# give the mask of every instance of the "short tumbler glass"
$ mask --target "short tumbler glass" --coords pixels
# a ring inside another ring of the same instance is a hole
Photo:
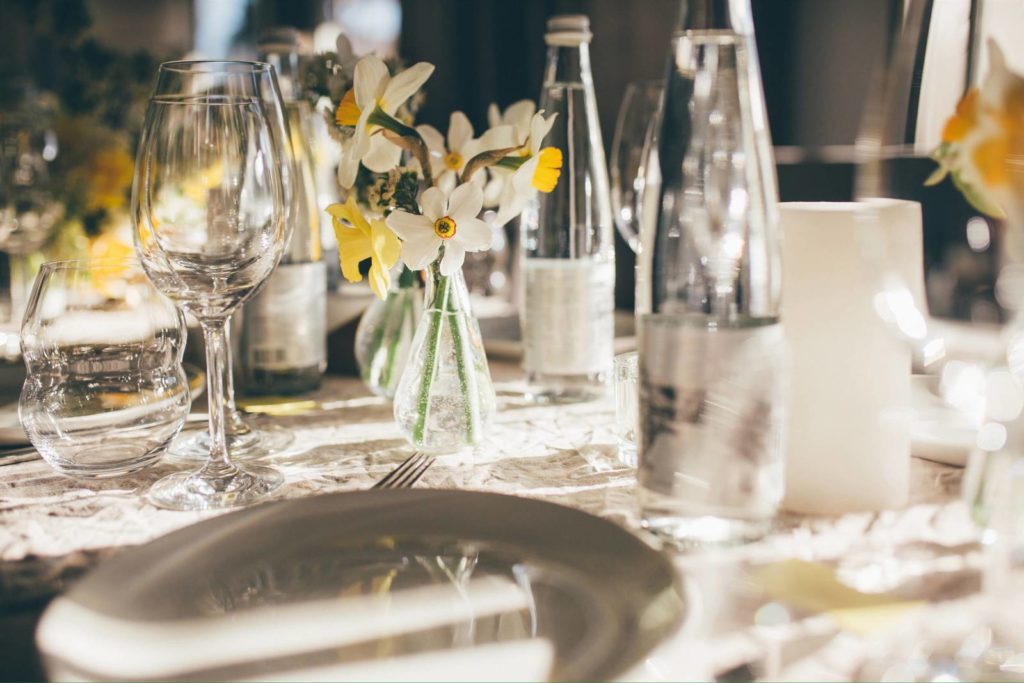
[[[19,403],[19,417],[28,437],[47,462],[60,473],[73,477],[96,478],[124,475],[155,463],[184,423],[191,405],[188,384],[182,365],[186,329],[182,314],[152,286],[136,260],[65,261],[45,264],[37,276],[22,326],[22,351],[28,372]]]

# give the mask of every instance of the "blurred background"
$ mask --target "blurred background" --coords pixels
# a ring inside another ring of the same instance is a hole
[[[486,127],[486,110],[491,101],[503,106],[523,98],[538,98],[545,56],[543,36],[546,17],[560,13],[585,13],[591,19],[593,71],[606,152],[610,155],[617,114],[628,82],[661,78],[680,0],[146,0],[5,0],[0,5],[0,83],[6,103],[16,102],[27,89],[53,95],[47,106],[58,115],[63,156],[80,152],[84,139],[96,137],[94,124],[123,137],[118,154],[105,154],[91,167],[93,177],[107,177],[111,187],[129,170],[134,147],[133,137],[157,62],[180,57],[254,58],[260,33],[273,26],[293,26],[301,31],[303,52],[332,50],[339,31],[348,34],[357,53],[398,54],[408,63],[426,60],[438,67],[417,120],[445,130],[449,111],[463,110],[479,132]],[[851,197],[853,147],[876,61],[882,56],[900,0],[752,0],[754,20],[783,200],[842,200]],[[81,191],[84,206],[69,208],[91,241],[122,207],[117,196],[97,207],[95,186]],[[618,236],[618,307],[632,308],[633,253]],[[77,232],[64,238],[83,242]]]

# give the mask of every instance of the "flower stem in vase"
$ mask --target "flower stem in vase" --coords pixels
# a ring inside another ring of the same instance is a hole
[[[457,371],[463,398],[463,405],[466,421],[466,433],[467,441],[471,442],[475,441],[476,427],[479,421],[479,417],[477,413],[477,402],[473,399],[477,394],[477,389],[475,385],[475,376],[471,367],[467,368],[466,363],[468,359],[471,364],[473,358],[467,359],[465,355],[464,340],[469,336],[464,329],[465,321],[462,316],[458,315],[459,308],[454,305],[453,297],[449,297],[447,309],[450,320],[451,332],[453,340]]]
[[[414,429],[414,439],[418,442],[422,442],[430,404],[430,390],[434,378],[441,335],[441,325],[444,314],[448,309],[448,301],[450,293],[449,278],[444,276],[438,276],[437,285],[439,289],[438,299],[440,303],[437,312],[429,310],[424,313],[430,317],[430,327],[425,352],[424,366],[417,404],[418,408],[417,419]]]

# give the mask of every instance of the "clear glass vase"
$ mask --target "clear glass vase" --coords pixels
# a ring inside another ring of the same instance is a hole
[[[376,395],[393,399],[403,372],[415,334],[423,313],[423,288],[417,273],[403,268],[401,275],[392,279],[387,299],[381,300],[375,298],[363,315],[356,331],[355,342],[355,355],[363,382]]]
[[[438,258],[428,269],[423,311],[394,400],[394,416],[403,434],[414,447],[424,452],[447,453],[476,445],[485,433],[495,406],[495,396],[477,322],[471,311],[468,289],[461,270],[449,276],[441,275]]]

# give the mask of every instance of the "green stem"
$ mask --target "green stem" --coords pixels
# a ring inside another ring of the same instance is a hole
[[[388,336],[390,341],[387,358],[382,374],[382,386],[389,387],[393,378],[398,348],[401,344],[402,332],[411,303],[410,294],[405,292],[399,292],[394,296],[401,296],[401,307],[394,321],[389,321],[390,334]]]
[[[373,361],[383,341],[394,304],[393,294],[383,301],[384,306],[384,310],[381,315],[381,324],[374,330],[370,345],[368,356],[369,361],[363,371],[363,379],[368,383],[371,381],[374,365]]]
[[[471,443],[475,440],[475,435],[477,420],[477,404],[473,382],[474,377],[467,365],[463,341],[464,337],[462,327],[465,323],[463,315],[459,315],[458,307],[454,302],[454,297],[450,297],[447,309],[452,314],[451,330],[455,352],[456,365],[463,397],[463,407],[465,414],[467,441]]]
[[[441,323],[448,305],[448,300],[450,292],[449,278],[442,276],[438,276],[437,286],[440,290],[436,298],[440,301],[439,310],[435,313],[431,310],[424,311],[424,315],[430,316],[430,328],[428,332],[428,339],[425,351],[423,374],[417,403],[418,409],[417,421],[413,431],[414,441],[422,445],[430,401],[430,391],[436,366],[440,340]]]

